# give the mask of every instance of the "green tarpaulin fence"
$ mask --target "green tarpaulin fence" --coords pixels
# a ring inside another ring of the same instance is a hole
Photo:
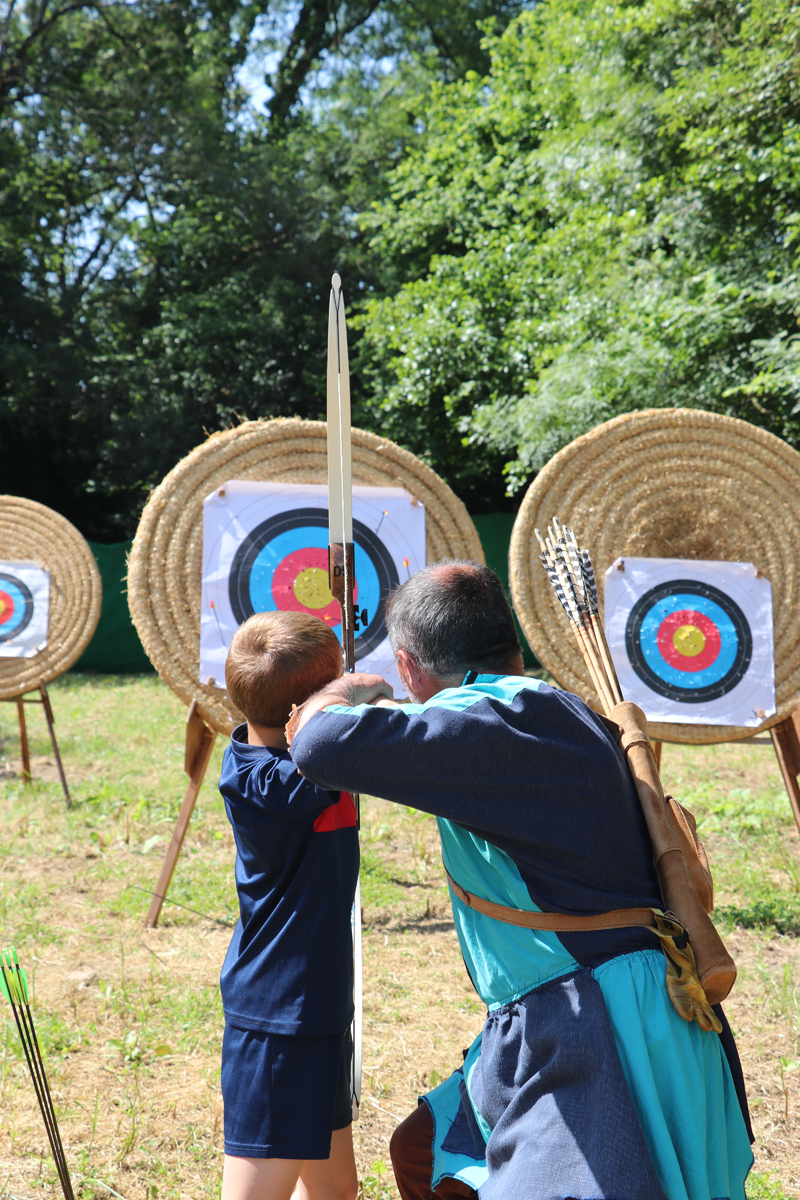
[[[130,616],[127,600],[126,577],[126,561],[132,541],[107,545],[89,542],[101,575],[103,592],[100,618],[91,642],[72,668],[77,671],[88,670],[114,674],[155,672],[143,648]]]
[[[482,545],[487,565],[496,572],[510,597],[508,566],[508,557],[511,534],[516,517],[516,513],[494,513],[472,517]],[[515,621],[521,645],[523,649],[523,660],[526,667],[538,666],[538,662],[528,645],[515,614]]]
[[[103,594],[101,612],[97,628],[89,645],[72,669],[78,671],[89,670],[107,673],[133,673],[154,672],[130,618],[127,601],[126,582],[126,560],[132,541],[107,545],[90,542],[102,578]],[[515,514],[497,513],[472,517],[483,547],[487,563],[497,574],[508,589],[508,550]],[[536,661],[519,629],[526,665],[533,665]]]

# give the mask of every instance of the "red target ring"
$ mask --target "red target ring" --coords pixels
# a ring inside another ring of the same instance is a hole
[[[4,624],[10,620],[14,614],[16,606],[12,597],[5,590],[0,590],[0,624]]]
[[[338,603],[330,597],[327,551],[311,545],[294,551],[285,556],[275,568],[272,581],[272,596],[277,610],[305,612],[324,620],[333,626],[342,620]],[[357,598],[357,582],[354,582],[354,598]]]
[[[660,624],[657,634],[658,649],[666,662],[675,669],[687,672],[699,672],[712,665],[719,656],[721,645],[720,633],[713,621],[703,613],[688,609],[670,613]]]

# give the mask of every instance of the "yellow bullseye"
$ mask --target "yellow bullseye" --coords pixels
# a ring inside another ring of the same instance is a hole
[[[6,610],[7,605],[4,600],[0,599],[0,620],[1,620]]]
[[[296,600],[306,608],[320,610],[326,608],[333,600],[329,587],[328,573],[322,568],[311,567],[300,571],[294,580],[293,589]]]
[[[672,639],[675,649],[681,654],[688,657],[694,657],[702,653],[706,645],[706,639],[703,633],[697,626],[690,624],[685,624],[678,627],[675,631]]]

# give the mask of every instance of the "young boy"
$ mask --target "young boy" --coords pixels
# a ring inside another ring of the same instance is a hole
[[[330,793],[301,777],[288,753],[283,729],[293,706],[342,673],[341,648],[332,630],[316,617],[295,611],[254,614],[236,631],[225,666],[228,693],[247,721],[234,730],[223,760],[220,787],[237,844],[236,879],[241,914],[220,975],[226,1025],[222,1050],[225,1149],[222,1200],[356,1200],[357,1182],[351,1134],[350,1027],[353,1016],[351,913],[359,862],[355,807],[348,793]]]

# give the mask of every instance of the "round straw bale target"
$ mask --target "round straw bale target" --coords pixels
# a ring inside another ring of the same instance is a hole
[[[94,557],[86,540],[68,520],[40,503],[14,496],[0,496],[0,560],[8,562],[31,562],[47,570],[50,576],[47,646],[30,658],[0,658],[0,699],[12,698],[60,676],[79,658],[91,639],[99,619],[102,595],[101,579]]]
[[[748,737],[787,718],[800,696],[800,455],[779,438],[744,421],[697,410],[663,409],[629,413],[601,425],[558,452],[531,484],[514,525],[510,548],[510,581],[515,607],[527,638],[543,665],[563,687],[586,697],[593,694],[587,670],[542,567],[534,528],[546,528],[554,516],[574,527],[579,540],[592,553],[601,605],[603,573],[618,556],[753,562],[772,584],[775,646],[776,713],[757,729],[744,727],[651,723],[653,737],[671,742],[710,743]]]
[[[309,484],[327,484],[326,423],[283,418],[247,423],[213,435],[175,466],[153,493],[145,507],[129,559],[128,592],[131,615],[145,649],[159,675],[187,705],[196,698],[199,713],[217,732],[228,732],[243,719],[224,691],[199,682],[203,500],[228,479]],[[352,477],[354,485],[402,487],[425,506],[427,562],[455,556],[484,562],[478,534],[464,506],[452,491],[424,462],[385,438],[352,429]]]

